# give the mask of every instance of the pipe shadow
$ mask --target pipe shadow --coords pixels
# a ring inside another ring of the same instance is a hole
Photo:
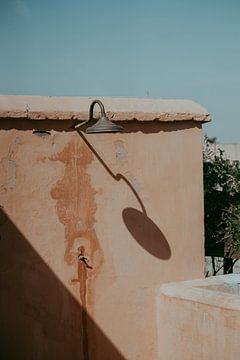
[[[82,139],[90,149],[101,164],[114,180],[118,181],[122,180],[125,182],[136,198],[141,208],[141,211],[131,208],[127,208],[123,210],[122,215],[123,220],[125,225],[132,236],[144,249],[152,255],[160,259],[165,260],[169,259],[171,256],[171,249],[169,244],[165,236],[157,226],[148,216],[144,205],[139,195],[129,180],[123,175],[119,173],[115,175],[100,156],[93,146],[89,142],[80,130],[76,130]]]
[[[0,358],[6,360],[37,360],[51,360],[55,359],[62,360],[126,360],[80,304],[66,288],[15,225],[4,211],[0,207],[0,285],[1,289],[0,302]]]
[[[77,132],[85,143],[90,149],[95,156],[105,169],[110,175],[114,180],[118,181],[123,180],[131,190],[139,203],[142,209],[143,213],[146,213],[146,210],[142,201],[136,190],[134,188],[130,182],[124,175],[120,174],[119,173],[115,175],[110,169],[104,161],[100,156],[93,146],[91,145],[87,139],[80,130],[77,130]]]

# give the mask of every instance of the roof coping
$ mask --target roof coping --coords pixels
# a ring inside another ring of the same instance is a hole
[[[0,118],[8,118],[38,120],[71,120],[69,119],[84,121],[88,118],[90,105],[93,100],[97,99],[103,102],[107,114],[112,121],[161,121],[166,122],[191,120],[204,123],[211,121],[211,116],[209,112],[200,105],[190,100],[157,99],[145,98],[104,97],[89,97],[37,96],[3,95],[0,95]],[[95,111],[99,108],[96,106]]]

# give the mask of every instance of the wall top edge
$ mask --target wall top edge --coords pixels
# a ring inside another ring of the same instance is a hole
[[[89,97],[37,96],[5,95],[0,95],[0,119],[13,118],[17,119],[44,120],[75,120],[84,121],[88,119],[89,109],[90,105],[93,100],[98,99],[103,102],[108,117],[113,121],[161,121],[165,122],[190,120],[203,123],[211,121],[211,115],[206,109],[194,101],[188,100],[161,99],[141,98],[101,97]],[[97,104],[95,110],[98,111]]]
[[[201,279],[183,281],[172,283],[167,283],[162,285],[159,289],[159,295],[161,299],[161,295],[162,296],[175,299],[189,301],[202,304],[209,305],[221,308],[235,310],[240,310],[240,291],[239,284],[234,284],[233,278],[237,275],[235,274],[230,274],[228,275],[222,275]],[[240,276],[238,273],[238,279]]]

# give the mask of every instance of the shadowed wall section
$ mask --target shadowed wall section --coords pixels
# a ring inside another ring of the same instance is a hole
[[[1,289],[0,304],[0,356],[3,360],[26,359],[32,360],[39,359],[56,359],[67,360],[71,359],[84,360],[93,359],[124,360],[124,358],[89,316],[79,303],[60,281],[41,257],[37,253],[1,208],[0,213],[0,285]],[[84,316],[92,336],[88,355],[88,349],[83,341],[84,335]],[[102,350],[101,354],[95,355],[94,337],[101,344]]]

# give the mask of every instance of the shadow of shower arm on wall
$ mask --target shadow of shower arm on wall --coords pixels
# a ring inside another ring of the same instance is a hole
[[[130,182],[124,175],[120,174],[119,173],[115,175],[111,170],[93,147],[86,138],[80,130],[76,130],[83,140],[87,145],[93,153],[95,156],[105,169],[111,176],[111,177],[117,181],[123,180],[128,186],[129,187],[136,198],[138,202],[141,207],[143,213],[147,215],[146,210],[142,201],[137,192],[134,188],[132,184]]]
[[[168,260],[171,256],[171,249],[168,242],[166,238],[162,232],[158,227],[148,216],[146,210],[142,201],[138,194],[128,179],[121,174],[114,174],[109,168],[97,152],[89,142],[80,130],[76,130],[82,139],[90,149],[98,160],[109,174],[111,175],[111,177],[117,181],[123,180],[127,184],[129,188],[135,196],[139,203],[141,207],[142,212],[136,209],[130,207],[123,209],[122,214],[123,221],[125,225],[129,232],[139,245],[152,255],[162,260]]]

